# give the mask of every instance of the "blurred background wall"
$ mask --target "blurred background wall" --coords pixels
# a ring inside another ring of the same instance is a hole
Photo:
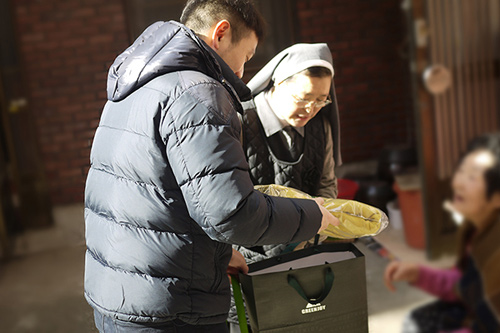
[[[116,56],[137,36],[130,36],[126,13],[126,2],[119,0],[100,1],[86,0],[48,1],[21,1],[11,0],[10,5],[13,40],[9,47],[17,49],[16,78],[6,76],[4,84],[9,91],[6,97],[7,104],[18,98],[27,102],[17,110],[8,114],[12,119],[28,113],[33,125],[34,135],[47,180],[50,202],[55,205],[83,201],[83,186],[89,159],[89,145],[98,122],[100,113],[106,99],[106,72]],[[409,70],[404,56],[405,28],[398,0],[366,1],[300,1],[296,2],[295,42],[325,42],[330,45],[335,64],[337,93],[342,120],[344,160],[348,162],[374,158],[383,146],[392,141],[407,140],[407,122],[411,115],[411,93],[409,87]],[[168,12],[157,15],[171,18]],[[10,88],[13,78],[17,88]]]
[[[54,207],[82,204],[91,143],[106,97],[106,83],[107,71],[117,55],[125,49],[147,25],[157,20],[178,19],[184,1],[94,0],[0,0],[0,21],[2,136],[1,185],[6,235],[29,229],[47,227],[54,223]],[[417,37],[429,38],[426,22],[430,11],[426,0],[275,0],[257,1],[269,24],[269,38],[259,48],[256,57],[247,66],[246,80],[280,50],[295,42],[326,42],[331,47],[335,70],[335,82],[340,113],[343,162],[347,165],[374,165],[391,146],[402,144],[419,151],[420,173],[427,180],[422,160],[426,152],[432,157],[435,152],[425,150],[422,138],[423,130],[434,130],[422,124],[420,106],[431,104],[434,97],[424,89],[420,75],[431,60],[429,44],[418,44]],[[439,181],[431,178],[424,192],[424,209],[426,196]],[[481,0],[485,7],[492,1]],[[439,0],[443,5],[452,3],[445,0]],[[499,114],[497,107],[488,111]],[[497,53],[492,62],[499,63]],[[491,127],[498,128],[496,119]]]

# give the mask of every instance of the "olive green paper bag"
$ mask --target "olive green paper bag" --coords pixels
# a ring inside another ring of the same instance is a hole
[[[333,244],[324,244],[285,254],[249,265],[250,271],[248,275],[240,274],[239,276],[252,330],[252,332],[324,332],[359,333],[368,332],[367,300],[366,291],[365,260],[364,255],[351,243],[337,243]]]

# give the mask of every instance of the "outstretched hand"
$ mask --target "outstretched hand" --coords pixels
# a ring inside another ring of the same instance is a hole
[[[384,277],[384,281],[387,288],[391,291],[395,291],[396,289],[393,283],[399,281],[405,281],[411,283],[416,282],[419,276],[419,268],[417,264],[397,261],[393,261],[388,264],[385,270]]]

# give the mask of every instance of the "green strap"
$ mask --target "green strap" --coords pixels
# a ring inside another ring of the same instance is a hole
[[[321,294],[315,298],[309,297],[307,296],[297,280],[292,274],[288,274],[288,284],[294,288],[302,298],[303,298],[311,304],[317,304],[324,300],[328,295],[333,285],[334,275],[330,267],[325,268],[325,280],[324,287]]]
[[[233,294],[235,302],[237,313],[238,320],[241,332],[242,333],[248,333],[248,329],[245,311],[240,285],[238,281],[235,276],[231,275],[231,281],[233,290]]]

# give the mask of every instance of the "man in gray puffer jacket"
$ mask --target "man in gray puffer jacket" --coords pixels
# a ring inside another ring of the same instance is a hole
[[[184,24],[173,22],[158,22],[148,27],[136,41],[116,59],[109,71],[108,84],[108,98],[93,143],[85,194],[85,213],[86,229],[85,298],[94,309],[96,325],[101,332],[135,332],[145,330],[149,332],[224,332],[230,301],[230,288],[226,272],[248,271],[243,256],[231,249],[231,243],[249,246],[293,242],[309,239],[330,223],[339,223],[321,205],[320,201],[268,197],[254,190],[248,171],[248,166],[239,140],[241,128],[236,112],[241,112],[240,99],[251,98],[248,89],[239,78],[243,73],[244,63],[251,58],[262,35],[260,17],[250,1],[232,0],[189,0],[180,19]]]

